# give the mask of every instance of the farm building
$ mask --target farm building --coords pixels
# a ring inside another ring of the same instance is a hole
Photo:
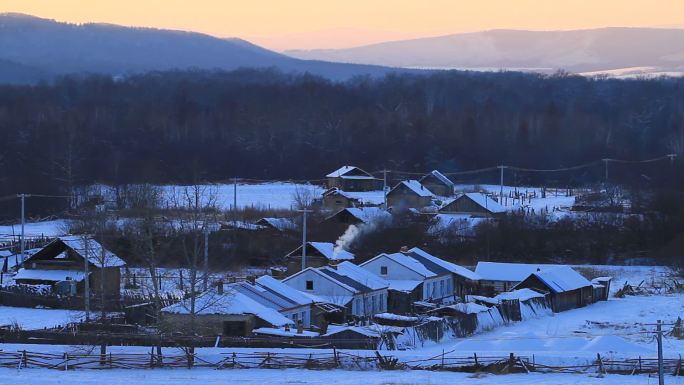
[[[325,191],[322,195],[322,208],[325,210],[336,212],[344,208],[355,207],[376,207],[384,204],[384,192],[380,190],[364,191],[344,191],[338,188],[332,188]]]
[[[378,190],[381,186],[381,180],[373,176],[369,173],[358,167],[354,166],[344,166],[326,175],[328,183],[328,188],[338,188],[345,191],[367,191]]]
[[[15,281],[20,284],[50,284],[55,292],[66,294],[83,294],[85,286],[85,261],[88,261],[89,285],[92,292],[99,292],[102,288],[107,296],[111,298],[118,297],[120,293],[120,267],[127,265],[124,261],[93,239],[79,236],[66,236],[57,238],[28,258],[14,277]]]
[[[334,243],[322,242],[307,242],[306,247],[306,267],[319,267],[329,265],[334,265],[340,262],[354,260],[355,256],[351,253],[344,250],[336,250]],[[302,245],[285,256],[288,276],[296,273],[300,271],[302,267]]]
[[[359,317],[367,317],[387,311],[387,290],[389,285],[387,281],[352,263],[345,261],[334,267],[308,268],[283,280],[284,283],[293,288],[308,294],[313,294],[327,302],[346,307],[346,318],[350,316]]]
[[[531,274],[520,283],[513,289],[520,289],[527,288],[548,293],[549,298],[554,312],[559,312],[576,308],[582,307],[595,302],[592,283],[585,278],[576,271],[568,266],[560,266],[550,269],[537,271]]]
[[[374,221],[391,220],[391,214],[381,208],[375,207],[362,207],[360,208],[345,208],[326,218],[323,222],[329,224],[356,225],[364,223],[369,223]]]
[[[613,277],[598,277],[591,280],[594,292],[594,297],[595,301],[604,301],[608,300],[612,278]]]
[[[194,323],[194,331],[192,324],[193,315],[191,311],[190,298],[167,307],[161,310],[161,323],[164,330],[196,333],[202,335],[249,336],[255,328],[276,328],[295,324],[292,320],[279,313],[277,310],[267,307],[229,286],[224,291],[222,283],[218,286],[197,296],[195,300]]]
[[[494,200],[486,195],[481,193],[465,193],[447,203],[439,209],[439,213],[460,214],[469,214],[473,216],[495,217],[504,215],[506,211],[504,207]]]
[[[454,189],[455,185],[450,179],[440,172],[434,169],[433,171],[426,175],[421,178],[419,182],[434,194],[440,196],[444,196],[446,197],[454,195]]]
[[[419,248],[413,248],[409,250],[405,249],[398,253],[388,254],[380,254],[360,266],[387,280],[391,283],[390,287],[392,291],[399,287],[399,283],[405,284],[405,288],[415,286],[410,283],[418,282],[421,294],[418,300],[436,302],[453,302],[456,297],[462,298],[476,290],[479,277],[473,272],[467,269],[436,257]],[[405,309],[406,304],[401,305],[393,302],[390,311],[398,312]]]
[[[255,224],[265,228],[275,230],[279,232],[288,232],[297,231],[298,227],[292,219],[288,218],[281,218],[265,217],[258,220]]]
[[[475,272],[480,278],[480,294],[487,296],[494,296],[502,292],[507,292],[534,272],[556,268],[561,265],[543,264],[503,263],[502,262],[478,262],[476,266]]]
[[[325,322],[334,322],[334,315],[339,309],[335,306],[311,294],[305,294],[269,276],[263,276],[256,279],[254,283],[243,282],[231,285],[233,289],[247,296],[265,306],[276,310],[291,320],[296,324],[301,321],[303,327],[308,328],[321,325]]]
[[[431,205],[434,194],[419,182],[415,180],[408,180],[406,181],[402,181],[389,191],[386,198],[388,207],[395,209],[422,208]]]

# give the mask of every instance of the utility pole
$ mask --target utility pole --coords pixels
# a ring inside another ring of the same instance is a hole
[[[20,243],[21,263],[23,264],[25,257],[25,198],[31,195],[22,193],[17,195],[21,201],[21,236]],[[15,259],[15,263],[19,266],[19,261]]]
[[[662,321],[657,319],[657,333],[658,355],[658,373],[659,385],[664,385],[664,378],[663,357],[663,344],[662,337],[663,339],[662,326]]]
[[[208,289],[209,268],[208,253],[209,231],[205,224],[204,233],[204,255],[203,268],[204,272],[203,285],[203,290],[205,293]]]
[[[233,202],[233,224],[235,228],[237,225],[237,177],[234,177],[233,180],[234,193]]]
[[[303,221],[302,250],[302,255],[301,270],[307,269],[306,268],[306,257],[307,235],[307,213],[312,211],[305,208],[301,210],[298,210],[303,213]]]
[[[384,205],[384,209],[387,210],[387,170],[385,169],[383,169],[383,191]]]
[[[85,253],[84,262],[84,270],[85,274],[84,281],[84,294],[85,318],[87,323],[90,318],[90,284],[89,277],[89,234],[83,235],[84,247],[84,255]]]
[[[498,167],[500,168],[500,191],[499,204],[502,204],[503,198],[503,194],[504,174],[504,168],[507,166],[502,165]]]

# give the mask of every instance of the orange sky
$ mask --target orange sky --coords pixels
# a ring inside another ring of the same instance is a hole
[[[238,36],[276,50],[299,48],[338,48],[389,40],[500,28],[530,29],[537,30],[591,28],[609,26],[684,27],[684,0],[425,0],[419,1],[395,0],[126,0],[0,0],[0,12],[18,12],[70,22],[97,22],[199,31],[221,37]]]

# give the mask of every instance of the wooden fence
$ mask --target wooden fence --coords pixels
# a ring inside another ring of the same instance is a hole
[[[398,357],[382,354],[376,351],[374,355],[366,356],[344,352],[333,349],[329,352],[285,353],[259,352],[243,353],[233,352],[205,357],[188,348],[182,354],[168,355],[156,354],[153,348],[150,353],[120,353],[80,354],[65,353],[60,354],[19,351],[14,352],[0,351],[0,367],[13,368],[41,368],[63,370],[92,369],[138,369],[171,368],[252,369],[256,368],[271,369],[295,368],[324,370],[329,369],[366,370],[420,370],[474,372],[485,372],[501,374],[512,373],[607,373],[632,375],[658,373],[657,359],[645,358],[618,360],[608,360],[598,356],[593,362],[585,365],[565,366],[550,366],[537,363],[528,357],[516,356],[512,353],[508,356],[453,356],[448,352],[424,359],[410,360],[402,360]],[[682,358],[664,360],[665,372],[674,375],[682,375]]]

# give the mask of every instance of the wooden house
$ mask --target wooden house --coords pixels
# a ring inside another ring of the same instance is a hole
[[[347,225],[357,225],[376,221],[391,220],[391,214],[379,207],[361,207],[359,208],[345,208],[324,219],[323,223],[328,224]]]
[[[537,271],[531,274],[520,283],[513,288],[518,289],[528,288],[547,293],[549,297],[554,313],[582,307],[595,302],[592,283],[576,271],[568,266],[559,266],[552,269]]]
[[[466,193],[459,196],[453,200],[443,205],[439,210],[440,213],[457,214],[467,214],[472,216],[491,217],[497,217],[506,214],[506,209],[494,200],[486,195],[481,193]]]
[[[407,180],[399,183],[387,193],[387,205],[395,210],[402,210],[412,208],[422,208],[431,205],[434,195],[431,191],[426,188],[419,182],[415,180]]]
[[[452,196],[454,193],[455,184],[447,177],[443,174],[437,170],[433,170],[433,171],[426,175],[421,178],[419,182],[434,194],[438,196],[443,196],[445,197]]]
[[[338,188],[331,188],[322,193],[322,208],[325,210],[335,212],[345,208],[358,207],[376,207],[384,204],[384,193],[382,190],[362,191],[356,191],[352,192],[342,190]]]
[[[15,281],[20,284],[36,284],[51,285],[54,292],[64,294],[83,294],[85,287],[85,265],[87,260],[89,283],[91,293],[97,293],[103,288],[106,296],[110,298],[118,298],[120,294],[120,268],[125,266],[125,262],[93,239],[80,236],[66,236],[57,238],[28,258],[14,277]]]
[[[306,264],[305,268],[312,267],[320,267],[328,265],[334,265],[343,261],[352,261],[356,257],[352,253],[340,249],[336,250],[334,243],[324,242],[307,242],[306,251]],[[292,275],[302,270],[302,245],[285,256],[287,270],[287,276]]]
[[[314,294],[318,298],[323,298],[326,302],[345,307],[345,318],[356,318],[369,317],[375,314],[387,311],[387,290],[389,285],[387,281],[352,263],[345,261],[334,267],[308,268],[282,281],[289,286],[304,293]]]
[[[479,286],[479,294],[491,297],[503,292],[507,292],[521,282],[531,274],[537,271],[542,271],[555,268],[561,265],[545,264],[504,263],[502,262],[491,262],[481,261],[476,264],[475,273],[480,277]]]
[[[194,328],[192,324],[192,316],[190,298],[167,307],[161,309],[161,329],[171,332],[195,333],[199,335],[218,335],[247,337],[251,335],[253,330],[259,328],[275,328],[295,325],[295,322],[280,313],[275,309],[265,306],[246,295],[230,287],[223,288],[222,284],[195,297]]]
[[[369,173],[358,167],[354,166],[344,166],[326,175],[328,183],[328,188],[337,188],[346,191],[369,191],[381,189],[381,180],[373,176]]]

